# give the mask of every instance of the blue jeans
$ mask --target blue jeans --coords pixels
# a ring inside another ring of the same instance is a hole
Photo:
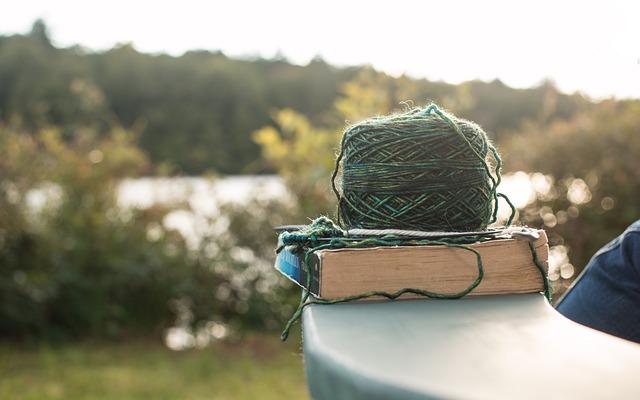
[[[625,339],[640,343],[640,220],[632,224],[625,232],[598,251],[589,262],[584,271],[575,284],[557,306],[557,310],[563,315],[576,322]]]

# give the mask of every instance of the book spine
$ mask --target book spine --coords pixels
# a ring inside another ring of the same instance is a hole
[[[303,288],[306,288],[308,276],[308,269],[301,256],[294,252],[289,248],[283,248],[277,255],[275,263],[275,268],[286,277]],[[311,275],[311,284],[310,291],[315,297],[319,297],[319,273],[320,269],[318,257],[313,256],[312,258]]]

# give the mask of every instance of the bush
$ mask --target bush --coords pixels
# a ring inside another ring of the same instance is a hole
[[[640,137],[637,130],[640,125],[640,104],[636,101],[618,101],[608,100],[600,103],[588,113],[578,115],[568,121],[556,121],[546,124],[529,124],[502,147],[506,156],[505,164],[513,170],[536,171],[546,175],[550,184],[548,192],[521,211],[521,218],[523,222],[533,226],[543,226],[549,231],[551,244],[566,247],[577,273],[583,268],[593,254],[603,245],[621,233],[630,224],[640,217],[640,207],[638,202],[640,174],[638,159],[640,152]]]
[[[265,286],[263,274],[255,273],[248,279],[237,279],[238,271],[251,267],[252,261],[233,258],[231,248],[238,242],[233,235],[204,238],[200,249],[189,248],[180,234],[163,227],[162,221],[170,208],[157,206],[144,210],[123,209],[117,205],[116,190],[120,178],[147,171],[148,163],[127,132],[116,130],[100,136],[89,132],[76,132],[73,142],[64,142],[56,130],[43,131],[36,135],[21,134],[5,127],[0,129],[0,297],[0,336],[62,338],[88,336],[158,335],[178,320],[195,327],[211,320],[243,326],[273,324],[278,315],[277,302],[267,303],[254,288]],[[210,247],[213,242],[219,250],[214,253],[201,250]],[[256,305],[256,312],[249,312],[249,303]]]

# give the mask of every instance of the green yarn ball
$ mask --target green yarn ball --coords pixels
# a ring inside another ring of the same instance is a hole
[[[338,215],[340,223],[347,228],[390,229],[405,229],[427,231],[475,231],[484,229],[495,220],[497,205],[500,159],[484,132],[478,125],[443,112],[435,104],[423,109],[416,108],[400,114],[371,118],[349,127],[344,133],[341,149],[332,180],[334,190],[338,198]],[[496,159],[495,178],[487,158],[490,153]]]

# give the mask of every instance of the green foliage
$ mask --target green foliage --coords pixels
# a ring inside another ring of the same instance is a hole
[[[279,129],[268,125],[254,133],[254,139],[263,149],[263,157],[276,168],[296,197],[296,204],[299,210],[297,218],[302,222],[305,215],[311,215],[316,212],[325,213],[333,212],[333,202],[328,179],[333,169],[333,152],[339,140],[339,131],[313,127],[306,117],[290,109],[283,109],[274,114],[274,119]]]
[[[247,269],[252,262],[234,257],[231,249],[236,247],[235,236],[211,237],[203,239],[200,249],[190,249],[178,233],[163,228],[162,222],[169,209],[157,206],[146,210],[132,210],[119,207],[115,199],[116,187],[120,178],[144,171],[148,166],[146,158],[134,144],[129,133],[119,130],[100,135],[77,132],[71,142],[61,140],[59,131],[45,130],[33,136],[2,128],[0,140],[0,336],[57,338],[91,335],[95,336],[158,335],[181,318],[180,310],[187,310],[187,323],[196,327],[210,319],[238,326],[275,326],[279,314],[272,301],[264,304],[263,293],[271,288],[255,289],[265,285],[264,274],[257,273],[238,281],[238,272]],[[212,243],[218,247],[218,252],[205,251]],[[216,296],[223,286],[225,297]]]
[[[210,171],[221,173],[260,173],[266,170],[259,162],[260,148],[251,139],[251,132],[271,123],[272,110],[290,108],[305,116],[316,126],[341,127],[345,121],[354,122],[379,113],[384,114],[397,108],[403,101],[414,100],[419,106],[434,101],[462,117],[478,122],[489,134],[499,138],[508,131],[517,129],[524,120],[566,118],[588,107],[589,102],[580,95],[568,96],[560,93],[548,82],[534,89],[515,90],[497,81],[488,83],[477,81],[454,85],[403,76],[395,78],[366,67],[336,68],[317,58],[305,66],[293,65],[282,59],[232,59],[219,52],[192,51],[178,57],[142,54],[126,43],[104,52],[90,52],[79,47],[57,48],[51,45],[44,22],[38,20],[29,35],[0,36],[0,120],[21,127],[30,132],[52,125],[60,127],[65,138],[75,134],[77,127],[91,125],[102,131],[117,122],[139,134],[139,143],[154,164],[164,163],[179,173],[195,174]],[[340,94],[354,100],[353,91],[359,92],[355,111],[350,104],[337,104],[338,113],[330,111]]]
[[[638,160],[640,152],[640,138],[638,131],[640,124],[640,102],[608,100],[595,105],[590,112],[577,115],[573,119],[556,121],[546,124],[529,124],[503,146],[507,166],[512,170],[537,171],[552,177],[548,193],[540,195],[536,201],[521,212],[523,222],[536,226],[544,226],[550,231],[552,243],[568,245],[573,264],[579,271],[598,248],[618,235],[631,223],[640,217],[640,206],[638,202],[640,195],[640,170]]]
[[[20,126],[30,132],[51,125],[62,127],[64,136],[74,134],[74,127],[91,124],[103,129],[115,121],[140,133],[140,146],[150,155],[151,162],[171,164],[176,171],[193,174],[211,170],[223,173],[260,172],[259,166],[252,164],[258,159],[258,148],[250,139],[251,132],[268,122],[271,109],[293,106],[310,116],[316,116],[329,107],[337,94],[338,84],[350,78],[353,72],[349,69],[339,70],[317,59],[305,67],[292,65],[283,60],[234,60],[218,52],[192,51],[178,57],[142,54],[126,43],[103,53],[91,53],[79,47],[61,49],[53,47],[49,41],[44,23],[37,20],[32,32],[26,36],[0,37],[0,121]]]

